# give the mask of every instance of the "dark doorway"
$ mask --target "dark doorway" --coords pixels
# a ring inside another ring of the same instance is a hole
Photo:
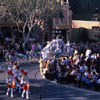
[[[10,39],[11,35],[11,28],[9,27],[1,27],[1,30],[4,37],[9,37]]]
[[[66,42],[66,30],[62,30],[61,32],[62,38],[63,41]]]
[[[19,32],[17,27],[13,27],[13,32],[16,37],[17,38],[21,38],[19,39],[23,38],[23,31],[22,27],[20,27],[20,31]]]
[[[53,38],[58,37],[64,41],[65,43],[66,41],[66,30],[54,30]]]
[[[45,32],[45,40],[47,43],[48,39],[48,32]]]

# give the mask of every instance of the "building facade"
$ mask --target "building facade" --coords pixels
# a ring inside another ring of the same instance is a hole
[[[70,8],[68,0],[58,0],[56,1],[61,3],[61,8],[58,10],[60,10],[58,16],[55,18],[53,18],[52,23],[52,27],[46,26],[45,27],[45,37],[46,41],[52,39],[50,38],[54,38],[59,35],[61,37],[63,37],[61,38],[65,41],[64,42],[70,41],[71,40],[71,36],[72,24],[72,11],[68,9]]]
[[[59,35],[61,38],[62,36],[62,39],[66,42],[71,40],[71,36],[72,24],[72,11],[68,9],[70,8],[68,0],[57,0],[57,2],[61,4],[61,8],[59,8],[59,13],[57,17],[53,18],[52,19],[51,24],[49,24],[45,23],[44,26],[44,30],[42,32],[44,31],[45,32],[41,34],[43,35],[41,40],[41,38],[38,40],[42,41],[46,41],[44,42],[51,40],[53,38],[54,38]],[[5,18],[8,16],[5,16],[4,18],[0,20],[0,31],[1,29],[4,33],[2,34],[8,33],[9,31],[9,35],[13,35],[14,28],[15,30],[17,27],[16,23],[12,22],[14,21],[9,18]],[[6,9],[1,6],[3,13],[6,12],[7,9]],[[8,32],[5,32],[6,31]]]

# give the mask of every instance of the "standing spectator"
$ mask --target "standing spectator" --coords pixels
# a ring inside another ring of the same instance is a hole
[[[86,57],[90,57],[90,56],[92,52],[90,48],[89,47],[86,51]]]

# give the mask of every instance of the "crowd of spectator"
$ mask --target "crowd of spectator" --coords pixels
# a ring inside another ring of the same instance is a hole
[[[41,75],[45,78],[52,80],[59,83],[69,84],[72,83],[78,86],[79,87],[84,87],[90,89],[100,90],[100,42],[94,43],[88,43],[78,42],[80,43],[75,43],[67,45],[66,48],[66,54],[57,58],[55,56],[49,59],[44,59],[40,58],[40,69]]]
[[[4,37],[1,33],[0,36],[0,60],[5,59],[7,60],[5,61],[8,61],[12,51],[15,53],[13,54],[20,58],[27,58],[25,59],[32,58],[34,56],[39,57],[40,55],[40,50],[42,49],[42,45],[37,41],[34,41],[30,39],[29,39],[26,44],[23,40],[24,39],[22,39],[15,37],[14,38],[8,37]]]

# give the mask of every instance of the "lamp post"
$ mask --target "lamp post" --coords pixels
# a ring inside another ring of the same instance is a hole
[[[69,30],[66,31],[67,35],[67,44],[69,40]]]
[[[70,14],[69,9],[69,0],[66,1],[67,5],[67,21],[66,25],[68,29],[67,31],[66,29],[66,40],[67,38],[66,42],[68,42],[70,37],[68,36],[70,35],[69,32],[70,34],[69,29],[69,25],[70,27],[69,22],[69,18]]]

